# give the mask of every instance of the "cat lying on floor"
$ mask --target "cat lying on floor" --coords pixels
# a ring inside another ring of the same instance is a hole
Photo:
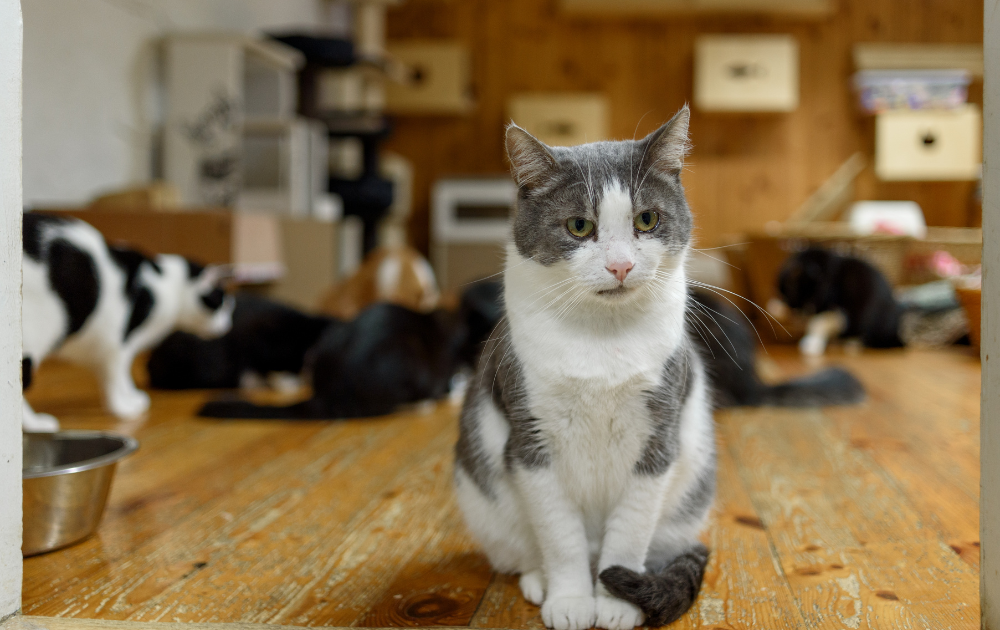
[[[864,399],[865,393],[863,386],[855,377],[842,368],[831,367],[803,377],[772,385],[763,383],[757,373],[754,361],[757,340],[743,314],[728,302],[705,291],[693,290],[689,294],[688,327],[693,340],[705,362],[712,393],[712,401],[716,407],[745,406],[760,406],[807,407],[854,404]]]
[[[188,334],[174,333],[152,352],[149,365],[152,386],[171,389],[237,387],[249,372],[263,379],[278,372],[305,373],[315,393],[310,400],[291,406],[254,405],[244,400],[218,400],[207,403],[198,415],[229,418],[309,418],[322,419],[377,416],[392,412],[402,404],[443,397],[448,392],[453,375],[464,365],[471,365],[482,342],[497,320],[498,299],[495,284],[473,285],[463,293],[457,314],[441,310],[426,314],[389,304],[372,305],[351,322],[309,315],[270,300],[244,295],[237,296],[233,330],[219,340],[202,340]]]
[[[205,339],[186,332],[174,332],[152,351],[148,364],[150,386],[157,389],[223,389],[236,388],[252,382],[271,381],[283,375],[299,375],[303,370],[307,352],[316,344],[324,330],[336,320],[328,317],[310,315],[275,301],[245,293],[237,293],[234,298],[231,330],[219,338]]]
[[[23,283],[22,328],[24,387],[29,386],[31,373],[50,354],[91,368],[100,380],[107,409],[120,418],[134,419],[149,409],[149,396],[134,385],[130,371],[135,355],[157,344],[174,329],[188,330],[207,337],[226,333],[231,323],[232,303],[219,284],[221,273],[217,267],[203,267],[176,255],[149,257],[132,250],[108,246],[99,232],[83,221],[26,212],[23,218]],[[25,431],[58,431],[58,420],[47,414],[36,414],[25,400],[22,423]]]
[[[927,345],[924,340],[936,340],[932,345],[946,345],[962,338],[967,332],[967,323],[961,307],[938,309],[909,308],[898,302],[886,277],[874,266],[859,258],[841,255],[822,248],[814,247],[794,254],[786,260],[779,275],[778,288],[787,306],[809,316],[806,333],[799,345],[802,354],[814,356],[822,355],[831,338],[857,338],[867,348],[894,348],[906,345]]]

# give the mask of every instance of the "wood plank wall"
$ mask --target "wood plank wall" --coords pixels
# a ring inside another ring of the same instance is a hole
[[[981,43],[983,30],[982,0],[842,0],[835,16],[818,21],[797,21],[770,16],[706,16],[663,18],[586,18],[561,15],[554,0],[408,0],[388,13],[388,38],[456,38],[471,49],[476,108],[467,116],[397,117],[394,132],[385,147],[408,157],[415,167],[414,208],[410,229],[412,243],[427,252],[429,195],[432,181],[445,175],[505,173],[502,145],[506,98],[521,91],[601,91],[610,99],[612,136],[622,138],[640,137],[654,129],[693,96],[693,42],[702,33],[792,33],[800,44],[801,104],[795,113],[759,115],[693,113],[691,130],[694,149],[684,179],[696,218],[699,241],[704,248],[719,245],[724,234],[762,227],[767,221],[784,219],[855,150],[873,154],[874,121],[856,114],[849,86],[853,42],[920,42]],[[971,183],[884,183],[876,180],[870,166],[859,179],[859,199],[912,199],[921,204],[930,225],[979,225],[978,212],[970,202],[975,186]],[[975,82],[969,100],[982,104],[982,82]]]

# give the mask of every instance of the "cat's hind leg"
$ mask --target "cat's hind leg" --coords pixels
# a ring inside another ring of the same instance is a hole
[[[23,400],[22,415],[22,430],[26,432],[45,432],[49,433],[59,431],[60,427],[59,421],[53,416],[49,414],[35,412],[30,406],[26,400]]]

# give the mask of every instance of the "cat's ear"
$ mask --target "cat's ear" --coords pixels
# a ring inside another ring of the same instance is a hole
[[[685,157],[690,149],[688,133],[690,114],[689,107],[685,104],[683,108],[676,113],[671,120],[644,138],[641,142],[647,144],[645,149],[644,167],[664,175],[674,176],[678,174],[683,167]]]
[[[506,130],[505,142],[507,155],[511,165],[511,172],[516,183],[522,187],[532,187],[540,185],[552,179],[558,170],[558,164],[555,158],[546,146],[526,131],[512,122],[508,126]]]

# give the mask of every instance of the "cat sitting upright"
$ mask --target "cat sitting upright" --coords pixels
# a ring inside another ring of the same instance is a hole
[[[483,353],[462,409],[455,470],[457,497],[471,531],[497,570],[519,574],[524,598],[540,606],[543,623],[558,630],[580,630],[594,625],[611,630],[627,630],[644,622],[654,627],[676,620],[692,605],[700,587],[709,552],[698,540],[714,498],[716,462],[713,422],[704,366],[686,327],[688,300],[685,266],[691,241],[692,221],[680,178],[687,147],[689,112],[685,106],[670,122],[640,141],[601,142],[571,147],[548,147],[514,124],[507,128],[506,149],[519,190],[504,275],[505,318]]]
[[[31,370],[52,354],[93,369],[101,384],[106,405],[115,416],[127,419],[138,417],[149,408],[149,395],[136,388],[130,372],[136,354],[150,348],[176,328],[211,337],[226,333],[231,323],[232,301],[219,285],[222,276],[218,267],[204,267],[175,255],[161,255],[151,258],[132,250],[108,246],[99,232],[83,221],[26,212],[23,218],[23,289],[22,322],[23,366],[25,388],[30,382]],[[50,415],[36,413],[24,401],[22,425],[25,431],[58,431],[58,421]]]
[[[801,339],[799,346],[803,355],[818,356],[823,354],[829,341],[835,337],[859,338],[864,346],[872,348],[893,348],[905,345],[899,334],[904,308],[895,300],[890,283],[879,270],[867,262],[856,257],[844,256],[816,246],[789,256],[783,265],[778,280],[778,289],[787,306],[809,316],[806,335]]]

